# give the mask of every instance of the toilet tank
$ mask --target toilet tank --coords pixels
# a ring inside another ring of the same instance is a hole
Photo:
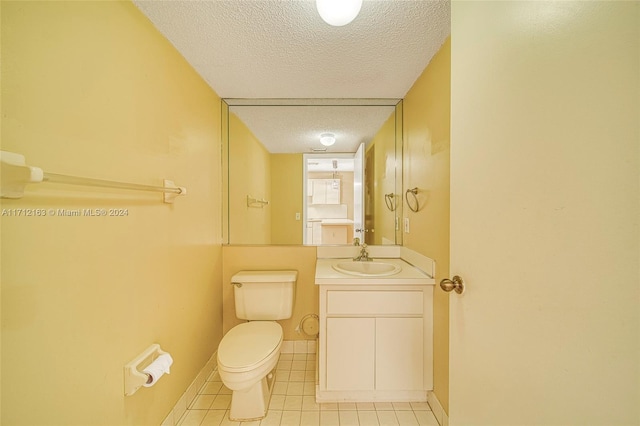
[[[294,270],[286,270],[284,271],[241,271],[235,274],[231,280],[234,290],[236,317],[240,319],[251,320],[278,320],[291,318],[295,296],[295,286],[298,272]]]

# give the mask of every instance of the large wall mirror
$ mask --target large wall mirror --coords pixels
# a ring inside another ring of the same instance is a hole
[[[292,100],[244,99],[224,99],[222,103],[224,164],[223,169],[224,198],[223,215],[223,239],[229,244],[276,245],[333,245],[361,243],[401,245],[402,201],[400,197],[402,184],[402,101],[397,99],[300,99]],[[321,142],[321,135],[330,134],[335,140],[328,146],[329,141]]]

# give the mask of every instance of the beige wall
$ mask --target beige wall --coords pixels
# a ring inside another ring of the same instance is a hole
[[[271,228],[272,244],[303,244],[303,239],[303,161],[302,154],[271,154]],[[300,219],[296,220],[296,213],[299,214]]]
[[[233,292],[233,288],[230,284],[232,275],[242,270],[297,270],[299,274],[296,289],[296,296],[292,318],[288,320],[277,321],[283,326],[284,340],[306,340],[311,338],[303,334],[296,333],[295,329],[305,315],[313,313],[318,314],[319,305],[318,292],[315,280],[316,248],[299,246],[223,246],[223,284],[224,321],[223,328],[225,333],[233,327],[243,321],[236,318]]]
[[[408,208],[403,194],[403,215],[410,220],[410,233],[403,233],[403,245],[435,260],[436,264],[436,283],[449,275],[449,164],[450,142],[450,69],[451,39],[449,38],[441,48],[407,94],[403,103],[403,121],[404,147],[403,166],[404,174],[403,183],[405,191],[410,188],[418,187],[419,212],[413,212]],[[449,296],[437,287],[434,293],[434,391],[445,410],[449,409]]]
[[[451,274],[459,274],[468,282],[465,295],[450,297],[450,425],[640,425],[640,2],[630,2],[452,2],[451,109]]]
[[[2,149],[26,155],[27,163],[51,172],[160,186],[165,177],[188,189],[188,196],[178,198],[173,205],[163,204],[161,194],[43,184],[29,186],[23,199],[1,201],[1,209],[125,209],[123,217],[63,217],[49,213],[44,217],[0,216],[2,235],[2,425],[57,424],[128,425],[159,424],[217,347],[222,335],[220,216],[220,99],[131,3],[121,2],[2,2]],[[123,366],[155,341],[174,356],[174,367],[156,386],[124,397]]]
[[[247,195],[258,199],[271,201],[271,155],[261,143],[235,114],[229,113],[229,180],[230,184],[229,199],[229,241],[233,244],[271,244],[271,227],[272,205],[257,206],[251,207],[247,205]]]

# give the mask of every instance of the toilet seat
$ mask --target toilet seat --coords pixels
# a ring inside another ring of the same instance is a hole
[[[246,372],[254,369],[265,361],[279,348],[283,338],[282,328],[279,323],[268,321],[254,321],[237,325],[230,330],[223,338],[218,349],[218,362],[219,368],[228,372]]]

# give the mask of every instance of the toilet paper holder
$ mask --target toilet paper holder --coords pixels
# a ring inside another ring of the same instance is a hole
[[[160,356],[169,353],[162,350],[159,344],[152,344],[143,352],[124,366],[124,390],[125,396],[133,395],[139,388],[148,383],[151,379],[151,375],[140,371],[151,363]]]

